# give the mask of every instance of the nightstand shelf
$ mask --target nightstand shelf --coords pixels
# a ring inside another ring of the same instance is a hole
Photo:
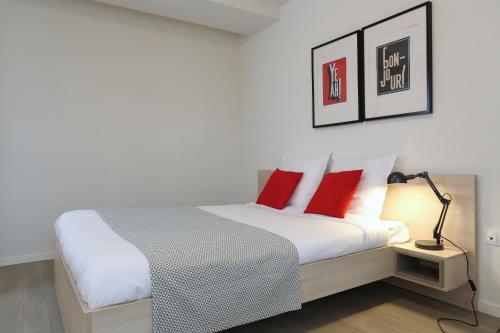
[[[449,291],[457,288],[467,283],[466,268],[466,263],[463,254],[460,250],[450,247],[445,247],[445,249],[440,251],[433,251],[416,248],[413,242],[402,244],[394,245],[394,276],[412,282],[443,291]]]

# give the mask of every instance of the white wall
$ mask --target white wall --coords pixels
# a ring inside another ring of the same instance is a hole
[[[37,259],[49,256],[52,249],[52,223],[61,212],[72,209],[109,206],[158,206],[212,204],[232,202],[238,195],[235,185],[239,157],[238,79],[235,74],[238,62],[238,35],[116,8],[86,0],[0,0],[0,265],[33,258]]]
[[[311,128],[311,93],[310,48],[422,2],[418,0],[308,0],[293,0],[282,8],[280,21],[260,33],[242,40],[242,100],[243,150],[246,156],[244,166],[245,194],[248,199],[253,198],[256,190],[255,173],[258,168],[274,168],[283,153],[311,154],[330,151],[346,155],[372,155],[388,152],[397,152],[401,156],[397,167],[404,171],[421,171],[478,174],[478,208],[479,238],[488,226],[500,227],[500,177],[496,169],[500,162],[498,125],[500,121],[500,101],[498,94],[500,47],[495,41],[500,28],[500,1],[438,0],[433,1],[434,21],[434,115],[404,118],[337,127],[317,129]],[[491,247],[479,241],[479,281],[481,310],[500,315],[500,248]]]

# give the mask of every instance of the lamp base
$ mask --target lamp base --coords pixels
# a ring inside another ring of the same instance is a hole
[[[441,242],[438,243],[436,240],[417,240],[415,241],[415,245],[418,249],[419,248],[427,250],[443,250],[443,243]]]

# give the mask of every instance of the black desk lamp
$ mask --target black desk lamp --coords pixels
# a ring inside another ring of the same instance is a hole
[[[438,190],[430,178],[427,171],[421,173],[409,175],[405,175],[400,172],[394,172],[389,175],[387,179],[387,184],[403,183],[407,183],[408,180],[412,180],[416,178],[421,178],[425,179],[442,204],[443,206],[439,219],[433,231],[433,238],[436,240],[416,240],[414,245],[418,248],[429,250],[443,250],[443,243],[441,237],[441,233],[448,209],[451,202],[451,196],[449,200],[443,196]]]

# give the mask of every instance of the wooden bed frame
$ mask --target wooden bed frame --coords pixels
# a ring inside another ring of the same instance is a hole
[[[55,261],[55,285],[57,297],[64,327],[66,333],[108,333],[112,332],[129,333],[152,333],[152,302],[151,298],[95,309],[90,309],[85,302],[81,299],[72,275],[62,255],[57,243],[57,255]],[[379,248],[304,265],[300,269],[303,303],[393,276],[394,270],[394,252],[391,246]],[[471,242],[469,232],[475,230],[475,176],[447,175],[432,176],[438,186],[445,186],[447,191],[453,194],[461,206],[469,210],[465,218],[451,207],[447,223],[453,224],[453,229],[447,235],[463,245],[462,239],[467,239],[466,249],[473,255],[473,275],[475,276],[474,256],[475,252],[475,242],[473,233]],[[444,296],[433,290],[429,290],[406,282],[398,284],[397,280],[391,282],[406,288],[432,296],[462,306],[466,299],[466,291],[461,288]],[[272,171],[262,169],[258,174],[258,187],[259,193]],[[392,207],[386,205],[384,209],[385,218],[396,218],[395,214],[399,205]],[[415,224],[415,229],[411,223],[406,223],[413,235],[414,229],[429,230],[428,226]],[[388,199],[394,191],[393,196],[398,193],[393,190],[389,190]]]

